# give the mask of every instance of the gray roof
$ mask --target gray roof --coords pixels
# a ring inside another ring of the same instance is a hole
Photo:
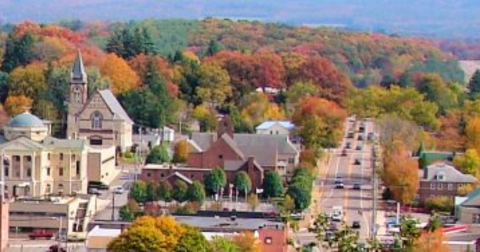
[[[265,121],[256,127],[256,130],[263,130],[268,129],[277,124],[284,128],[288,130],[292,130],[296,127],[295,126],[291,121]]]
[[[241,231],[244,230],[257,230],[265,226],[278,226],[279,228],[283,228],[284,224],[280,222],[276,222],[264,219],[252,218],[236,218],[235,222],[228,218],[217,218],[211,217],[189,216],[175,216],[176,221],[185,224],[196,227],[202,230],[211,230],[216,229],[220,230],[224,229],[228,230],[232,229]]]
[[[118,101],[111,91],[112,90],[106,89],[104,90],[99,90],[98,92],[114,115],[121,119],[125,120],[125,121],[133,124],[133,122]]]
[[[29,113],[29,112],[25,112],[16,116],[10,121],[9,126],[12,127],[43,127],[44,125],[41,119],[40,119],[36,116]]]
[[[243,159],[245,158],[242,152],[237,146],[236,142],[227,134],[223,134],[221,137],[232,149],[237,155]]]
[[[76,80],[80,80],[85,82],[87,81],[87,77],[84,66],[82,56],[80,50],[78,50],[77,53],[72,69],[71,76],[72,79]]]
[[[452,166],[445,163],[436,163],[426,167],[427,171],[427,178],[423,181],[432,181],[447,182],[468,183],[472,183],[476,182],[476,178],[471,175],[462,173]],[[444,180],[439,180],[439,176],[441,173],[444,177]]]
[[[221,135],[226,141],[237,153],[241,153],[242,158],[254,157],[256,162],[261,166],[276,166],[277,154],[288,154],[295,155],[299,153],[295,146],[291,143],[286,135],[273,135],[251,134],[234,134],[233,140],[227,134]],[[216,141],[217,137],[216,133],[194,133],[192,136],[192,140],[204,151],[210,147],[212,143]]]
[[[87,144],[87,140],[83,139],[60,139],[49,136],[48,136],[41,142],[44,146],[48,148],[50,147],[54,148],[69,149],[83,149],[85,148]]]

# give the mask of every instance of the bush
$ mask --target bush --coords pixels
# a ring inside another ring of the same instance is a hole
[[[159,145],[160,146],[155,146],[152,150],[148,155],[146,159],[146,163],[149,164],[160,164],[168,162],[170,162],[170,158],[167,150],[166,147]]]
[[[425,202],[425,206],[431,210],[434,210],[440,212],[449,212],[449,213],[453,212],[454,207],[454,203],[452,198],[447,196],[433,196],[428,198]]]
[[[124,158],[128,159],[132,159],[134,156],[134,154],[132,152],[128,151],[124,153]]]

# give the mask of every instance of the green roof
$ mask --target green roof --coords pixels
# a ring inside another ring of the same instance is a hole
[[[424,160],[425,163],[421,165],[427,166],[437,161],[449,160],[449,161],[453,160],[454,154],[451,152],[447,152],[429,151],[424,151],[420,154],[419,158]]]

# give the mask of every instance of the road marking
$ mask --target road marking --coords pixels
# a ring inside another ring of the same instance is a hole
[[[344,185],[345,196],[344,199],[344,221],[347,222],[348,218],[347,210],[348,206],[349,198],[349,192],[350,188],[348,188]],[[354,155],[354,153],[352,153],[349,157],[347,163],[348,161],[347,167],[348,165],[348,169],[346,178],[347,178],[349,182],[350,180],[352,169],[352,158]]]

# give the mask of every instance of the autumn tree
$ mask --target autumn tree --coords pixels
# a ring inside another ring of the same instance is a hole
[[[256,238],[252,232],[243,232],[239,234],[234,236],[233,239],[234,243],[240,248],[240,251],[245,252],[260,252],[261,250],[261,245],[260,241]]]
[[[303,100],[305,98],[311,96],[316,96],[319,92],[316,86],[310,81],[311,82],[306,82],[298,81],[288,88],[287,93],[287,98],[289,103],[293,105],[297,104],[298,102]]]
[[[249,126],[253,127],[267,120],[280,120],[286,117],[283,109],[276,104],[269,101],[268,97],[264,94],[259,92],[254,92],[242,98],[239,105],[242,118],[245,123]]]
[[[342,133],[343,123],[347,115],[345,111],[334,102],[319,98],[313,97],[305,98],[302,103],[298,105],[292,118],[294,123],[298,128],[298,134],[302,137],[307,148],[311,149],[326,148],[336,146],[342,137]]]
[[[384,149],[384,152],[388,155],[394,153],[399,143],[409,149],[414,149],[419,146],[420,138],[420,133],[418,128],[415,124],[411,122],[394,115],[385,115],[380,118],[377,122],[378,127],[380,132],[380,143]]]
[[[258,63],[259,68],[258,85],[257,87],[261,88],[265,92],[266,88],[273,88],[280,89],[285,88],[285,70],[283,64],[283,59],[278,55],[273,52],[269,51],[261,51],[254,54],[255,59]]]
[[[100,69],[102,74],[110,79],[112,83],[111,89],[114,94],[119,95],[135,89],[139,86],[139,78],[137,74],[133,71],[126,61],[114,54],[108,54],[101,65]]]
[[[211,247],[211,246],[205,238],[202,233],[198,228],[192,227],[185,227],[185,231],[179,239],[175,247],[174,252],[214,252]]]
[[[255,211],[256,209],[259,205],[260,203],[257,194],[253,193],[252,193],[247,196],[247,202],[250,207],[251,211]]]
[[[470,174],[474,176],[475,176],[480,173],[480,157],[476,149],[468,149],[464,154],[459,156],[455,157],[454,162],[455,166],[460,168],[463,173]]]
[[[21,113],[25,112],[28,108],[31,108],[33,103],[32,99],[26,96],[22,95],[17,96],[11,95],[6,100],[4,106],[5,109],[10,116],[14,116]]]
[[[230,78],[227,71],[224,70],[219,64],[211,63],[205,63],[200,66],[199,73],[199,77],[198,81],[199,85],[196,91],[201,100],[209,104],[213,107],[223,104],[226,99],[232,95],[232,89],[230,85]]]
[[[435,145],[437,150],[454,151],[463,151],[467,140],[465,136],[462,132],[463,131],[462,126],[462,122],[463,120],[461,114],[456,112],[449,112],[444,116],[440,118],[440,127],[436,141]]]
[[[448,245],[444,243],[445,241],[445,237],[442,230],[437,230],[433,232],[422,232],[421,236],[420,236],[415,245],[415,250],[417,251],[430,252],[448,252],[450,251]]]
[[[465,133],[467,137],[467,148],[473,148],[477,150],[477,153],[480,152],[480,116],[478,119],[477,117],[469,120],[465,129]]]
[[[219,236],[214,236],[210,243],[213,250],[213,251],[218,252],[241,252],[240,247],[232,240],[231,239]]]
[[[47,85],[44,73],[45,69],[45,65],[38,63],[33,63],[26,66],[21,66],[16,68],[10,73],[9,78],[9,95],[24,95],[30,97],[34,99],[38,99],[46,93],[47,89]]]
[[[176,141],[174,148],[174,153],[173,157],[172,162],[177,163],[185,163],[187,160],[188,155],[189,151],[189,145],[187,140],[181,140],[177,142]]]
[[[110,53],[114,53],[119,56],[125,59],[129,59],[139,54],[152,54],[156,52],[155,46],[152,39],[149,31],[145,28],[136,27],[132,29],[128,27],[126,28],[121,28],[117,30],[112,34],[107,43],[106,51]]]

